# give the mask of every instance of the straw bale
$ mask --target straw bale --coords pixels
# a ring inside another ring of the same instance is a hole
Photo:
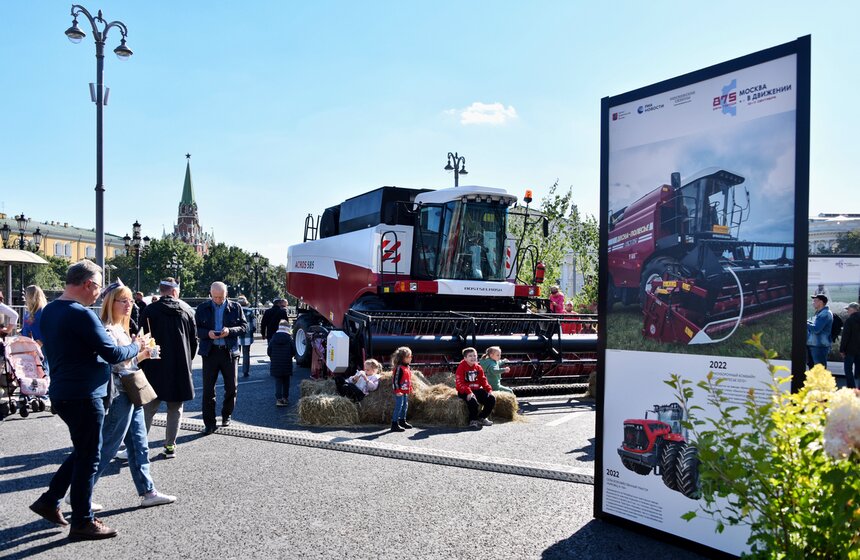
[[[387,424],[391,422],[394,405],[394,397],[392,388],[392,376],[391,372],[383,372],[380,377],[378,389],[369,393],[358,405],[359,421],[364,424]]]
[[[300,397],[304,397],[323,394],[330,395],[337,395],[336,386],[333,378],[319,380],[315,379],[306,379],[301,381],[300,386]]]
[[[359,423],[359,417],[357,408],[351,400],[345,397],[319,394],[300,398],[298,405],[298,414],[301,421],[306,424],[329,426],[347,426]]]
[[[593,398],[597,398],[597,375],[596,371],[592,371],[589,375],[588,382],[588,390],[587,395]]]
[[[496,402],[492,414],[493,419],[503,421],[509,421],[517,419],[518,402],[514,394],[500,391],[494,391],[493,394],[496,398]]]
[[[455,374],[452,372],[440,372],[427,377],[427,381],[429,385],[437,385],[441,384],[453,388],[455,387]]]

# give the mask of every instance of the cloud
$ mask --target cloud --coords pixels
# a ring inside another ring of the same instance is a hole
[[[461,124],[466,125],[502,125],[510,121],[518,118],[516,110],[513,106],[509,106],[505,107],[501,102],[491,103],[474,102],[468,107],[461,110],[456,109],[445,112],[449,114],[459,114]]]

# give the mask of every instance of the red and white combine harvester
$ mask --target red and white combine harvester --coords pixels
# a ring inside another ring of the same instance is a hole
[[[426,373],[456,368],[462,347],[475,346],[481,353],[489,346],[501,346],[512,370],[505,379],[507,384],[524,385],[549,382],[581,382],[594,367],[595,334],[564,334],[584,324],[591,325],[593,318],[532,312],[542,291],[543,268],[534,246],[526,246],[508,232],[509,213],[518,199],[501,188],[465,186],[436,190],[383,187],[354,197],[326,210],[321,217],[306,217],[304,242],[288,248],[287,291],[301,302],[293,329],[298,365],[311,364],[314,343],[323,352],[326,365],[333,374],[350,371],[371,356],[386,362],[393,349],[405,345],[413,350],[413,364]],[[517,208],[527,227],[537,227],[543,219],[527,209],[532,197],[527,191],[526,206]],[[528,273],[528,283],[516,280],[521,272]]]
[[[610,215],[608,248],[610,283],[610,303],[620,301],[627,305],[642,303],[644,317],[642,336],[662,342],[689,344],[709,344],[728,339],[740,324],[792,308],[794,255],[793,244],[739,240],[739,228],[749,217],[750,200],[748,190],[739,196],[738,186],[745,181],[744,177],[721,168],[708,168],[681,182],[680,173],[671,173],[671,184],[660,186],[626,207]]]

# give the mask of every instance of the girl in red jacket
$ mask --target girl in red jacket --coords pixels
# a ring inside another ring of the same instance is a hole
[[[392,382],[395,398],[395,404],[392,419],[391,432],[402,432],[413,427],[406,421],[406,417],[408,406],[408,395],[412,392],[411,371],[409,367],[412,357],[412,351],[407,347],[399,347],[392,355],[391,359],[393,370]]]
[[[479,429],[483,426],[490,426],[494,423],[488,418],[494,407],[496,400],[494,395],[482,368],[478,363],[478,355],[475,348],[467,347],[462,352],[464,358],[458,366],[455,376],[455,385],[458,396],[466,401],[469,413],[469,427]],[[483,407],[479,414],[479,406]]]

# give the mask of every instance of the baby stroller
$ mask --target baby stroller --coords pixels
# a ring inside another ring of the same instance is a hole
[[[43,357],[40,347],[33,339],[24,336],[8,337],[3,344],[3,379],[5,386],[0,393],[0,418],[18,411],[22,417],[27,417],[30,412],[40,412],[46,410],[46,400],[50,379],[46,375],[43,368]],[[17,402],[15,398],[16,387],[19,393]]]

